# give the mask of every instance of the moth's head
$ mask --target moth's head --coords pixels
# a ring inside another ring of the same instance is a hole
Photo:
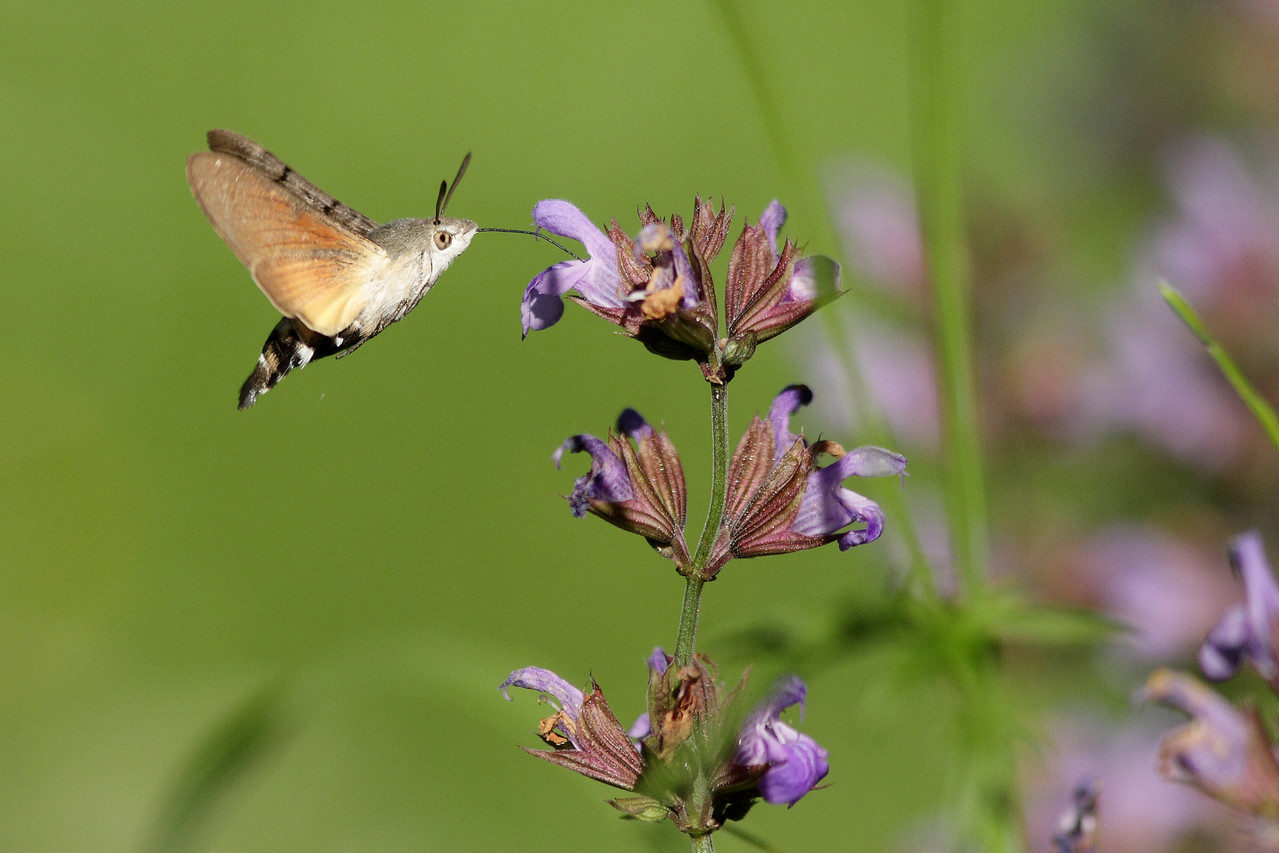
[[[453,259],[468,247],[477,229],[477,223],[464,219],[445,217],[440,217],[434,220],[427,220],[432,249],[448,261]]]

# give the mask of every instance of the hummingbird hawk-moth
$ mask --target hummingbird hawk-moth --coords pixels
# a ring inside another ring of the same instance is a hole
[[[254,141],[226,129],[208,132],[208,151],[191,154],[186,169],[191,190],[210,223],[248,270],[266,297],[283,316],[267,338],[255,368],[240,390],[239,409],[246,409],[290,372],[316,359],[348,354],[411,311],[454,259],[467,248],[478,228],[474,221],[442,216],[470,160],[467,154],[452,185],[442,182],[433,219],[398,219],[381,225],[324,192]]]

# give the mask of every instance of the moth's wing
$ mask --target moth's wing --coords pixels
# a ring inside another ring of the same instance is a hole
[[[285,316],[295,318],[317,333],[333,337],[351,324],[363,306],[363,287],[386,262],[385,250],[291,189],[286,176],[298,176],[286,167],[280,179],[238,155],[222,151],[193,153],[186,166],[191,189],[210,223],[244,265],[272,304]]]
[[[309,181],[259,144],[240,134],[225,129],[216,129],[208,132],[207,139],[210,152],[230,154],[242,160],[274,182],[282,184],[310,207],[319,209],[340,226],[366,237],[378,227],[378,223],[356,210],[344,204]]]

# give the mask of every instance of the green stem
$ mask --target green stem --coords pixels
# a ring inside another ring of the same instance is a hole
[[[713,835],[707,834],[705,835],[691,837],[692,845],[692,850],[696,853],[714,853]]]
[[[676,643],[675,656],[677,664],[681,667],[689,665],[692,661],[700,612],[700,597],[704,582],[699,573],[695,572],[687,577]]]
[[[726,500],[726,486],[729,457],[727,414],[727,400],[728,388],[726,384],[711,384],[712,476],[710,502],[707,517],[693,561],[698,572],[704,567],[718,535]]]
[[[1259,423],[1275,447],[1279,450],[1279,421],[1274,410],[1255,389],[1222,346],[1212,337],[1203,321],[1180,293],[1162,281],[1159,286],[1163,297],[1167,303],[1203,344],[1225,377]]]
[[[960,3],[955,0],[916,0],[914,69],[915,83],[912,118],[918,206],[935,303],[937,352],[943,428],[943,456],[949,468],[944,484],[954,566],[963,591],[970,594],[982,587],[987,559],[987,510],[978,425],[979,418],[972,360],[973,347],[970,330],[968,273],[965,254],[960,187],[958,114],[962,73],[955,60]]]
[[[706,521],[688,574],[675,650],[676,661],[681,667],[692,663],[700,608],[700,598],[705,579],[702,573],[718,535],[727,498],[726,489],[729,457],[727,413],[727,384],[711,384],[712,475],[710,501]]]

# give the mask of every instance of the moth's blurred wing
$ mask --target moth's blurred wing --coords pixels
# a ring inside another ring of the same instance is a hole
[[[379,272],[387,259],[383,248],[339,224],[242,159],[222,152],[197,152],[187,160],[187,174],[191,189],[210,223],[252,275],[259,288],[282,314],[299,320],[314,332],[333,337],[351,324],[365,303],[364,287]]]

